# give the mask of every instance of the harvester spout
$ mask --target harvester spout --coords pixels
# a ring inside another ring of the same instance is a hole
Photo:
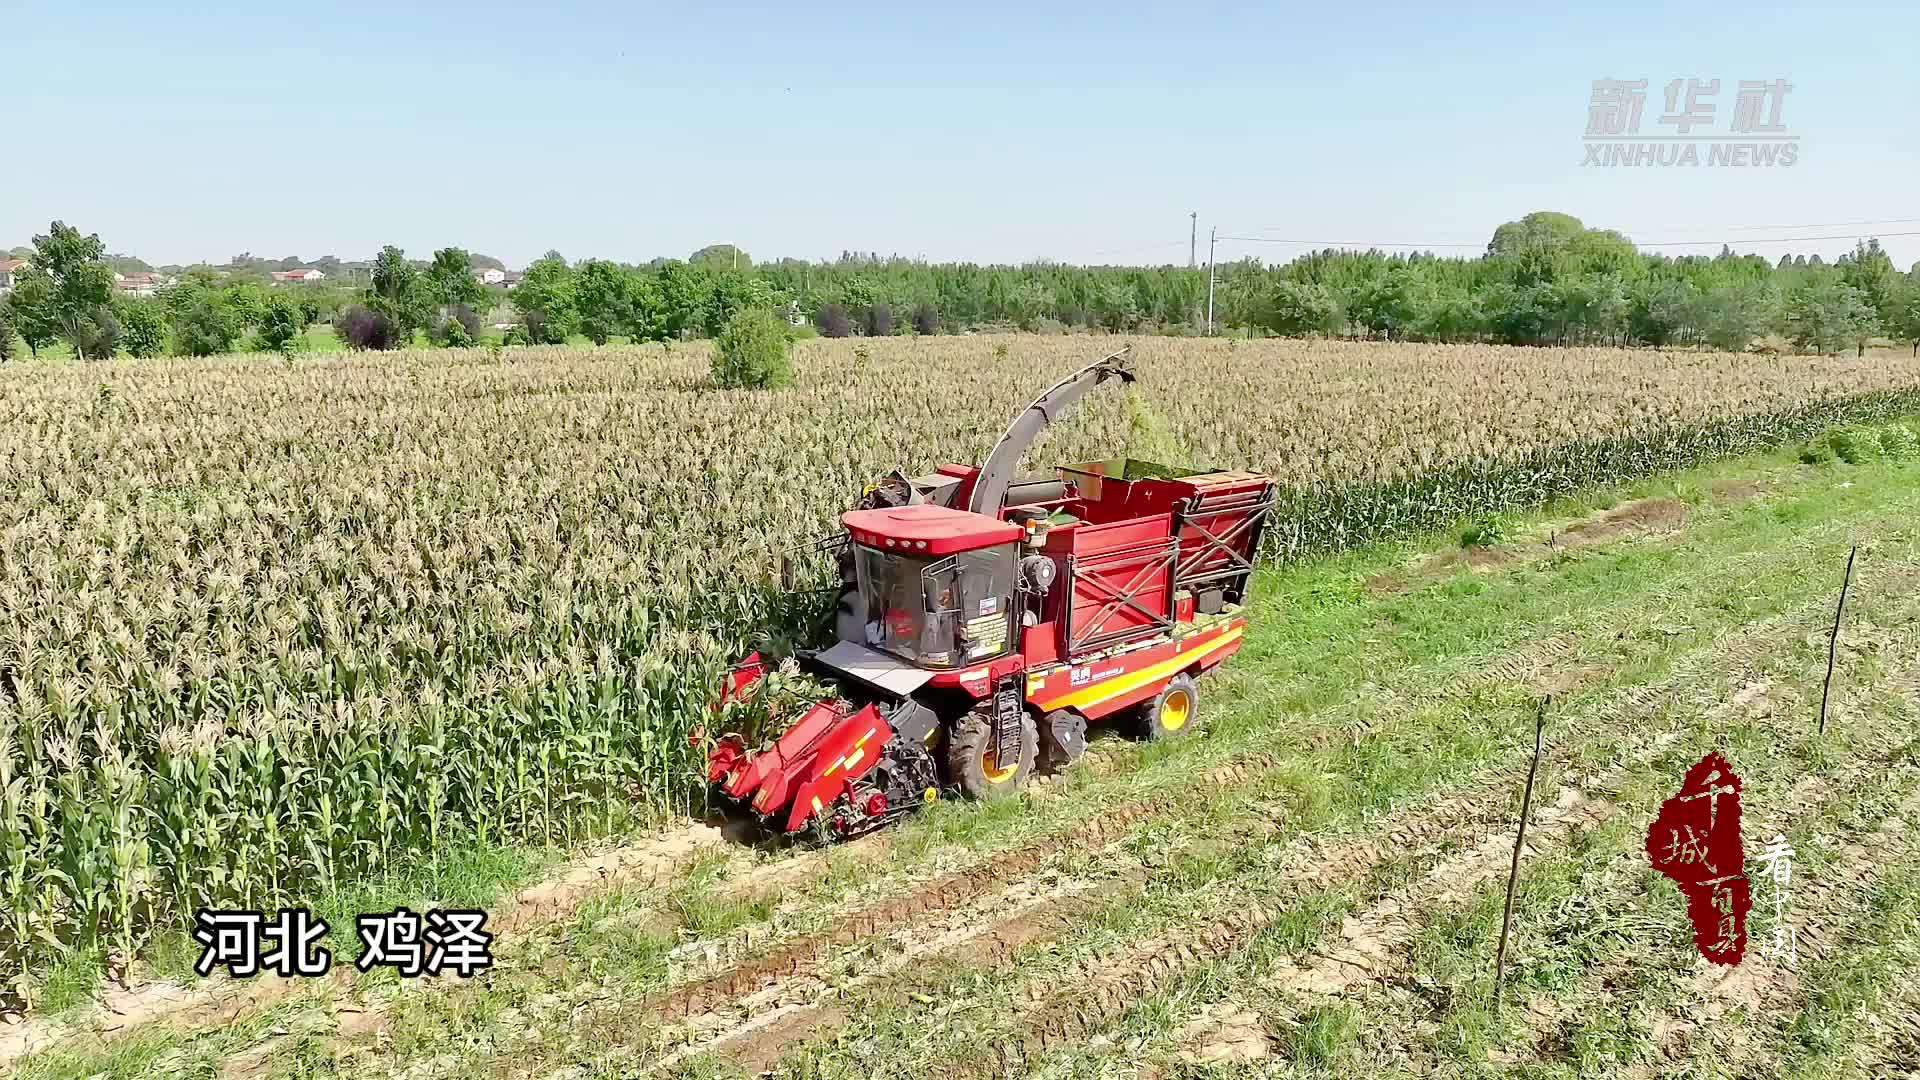
[[[1053,420],[1093,388],[1113,377],[1130,384],[1136,378],[1126,360],[1130,345],[1071,375],[1044,393],[1015,418],[980,468],[967,509],[978,514],[997,516],[1002,508],[1013,476],[1023,455]]]

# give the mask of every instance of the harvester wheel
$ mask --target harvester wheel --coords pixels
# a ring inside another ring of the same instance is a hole
[[[1150,742],[1174,737],[1192,729],[1197,717],[1197,693],[1195,683],[1191,676],[1183,674],[1172,679],[1157,698],[1140,713],[1138,726],[1142,737]]]
[[[1036,725],[1030,713],[1023,713],[1020,725],[1020,744],[1017,755],[1003,767],[996,768],[992,746],[993,708],[990,700],[982,703],[957,722],[947,745],[948,774],[967,796],[984,800],[1002,799],[1020,791],[1035,768],[1038,748]]]

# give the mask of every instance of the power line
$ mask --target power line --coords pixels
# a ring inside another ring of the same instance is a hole
[[[1685,226],[1663,226],[1650,230],[1657,233],[1672,232],[1710,233],[1723,231],[1734,232],[1773,230],[1803,230],[1807,229],[1920,223],[1920,218],[1899,218],[1895,219],[1865,219],[1834,222],[1794,224],[1733,225],[1692,228]],[[1477,243],[1456,243],[1419,244],[1423,247],[1469,247],[1482,246]],[[1287,242],[1316,243],[1321,241],[1281,241],[1263,237],[1236,237],[1232,238],[1270,242]],[[1284,225],[1257,226],[1257,231],[1285,230],[1291,227]],[[1401,244],[1375,246],[1410,246]]]
[[[1735,231],[1769,229],[1796,229],[1846,227],[1868,225],[1913,223],[1920,222],[1920,218],[1909,218],[1905,219],[1878,219],[1823,223],[1803,225],[1766,225],[1732,226],[1728,227],[1729,231]]]
[[[1750,238],[1743,237],[1730,240],[1692,241],[1635,241],[1638,246],[1656,247],[1677,246],[1710,246],[1716,244],[1773,244],[1831,240],[1905,237],[1920,236],[1920,230],[1899,232],[1876,232],[1852,234],[1836,234],[1817,236]]]
[[[1730,239],[1631,241],[1638,247],[1712,246],[1739,244],[1747,245],[1799,243],[1830,240],[1909,237],[1920,236],[1920,230],[1911,231],[1781,237],[1739,237]],[[1486,242],[1361,242],[1220,235],[1220,240],[1336,248],[1484,249]]]
[[[1159,251],[1180,246],[1178,240],[1159,244],[1102,250],[1089,253],[1087,258],[1096,258],[1114,255],[1120,255],[1136,253],[1146,251]]]
[[[1216,239],[1252,242],[1333,247],[1406,247],[1429,248],[1485,248],[1485,242],[1463,243],[1415,243],[1393,242],[1364,242],[1313,240],[1221,235]]]

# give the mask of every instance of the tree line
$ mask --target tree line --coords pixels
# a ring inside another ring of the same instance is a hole
[[[1719,255],[1675,257],[1644,254],[1619,232],[1588,228],[1569,215],[1541,212],[1500,226],[1482,257],[1472,259],[1324,250],[1269,269],[1252,260],[1222,268],[1221,303],[1227,323],[1282,335],[1337,334],[1389,339],[1550,344],[1704,345],[1738,352],[1774,335],[1802,351],[1830,353],[1883,337],[1920,345],[1920,263],[1902,275],[1876,240],[1867,240],[1829,265],[1818,256],[1783,256],[1775,262],[1723,248]]]
[[[740,312],[767,313],[799,331],[834,337],[997,330],[1198,333],[1208,328],[1206,269],[1080,266],[1043,262],[1014,266],[953,265],[851,252],[831,262],[787,260],[758,264],[732,245],[712,245],[685,259],[626,264],[596,258],[572,263],[554,251],[532,264],[511,292],[486,287],[473,271],[499,263],[450,246],[419,262],[390,245],[373,261],[364,286],[278,286],[197,268],[150,300],[114,297],[111,261],[99,239],[57,222],[33,246],[12,295],[0,308],[0,360],[21,340],[32,353],[65,340],[79,357],[213,354],[241,348],[288,352],[310,324],[324,321],[352,349],[385,349],[421,343],[458,347],[495,339],[482,314],[510,308],[505,344],[676,340],[719,336]],[[1272,267],[1252,258],[1218,266],[1213,328],[1258,334],[1526,344],[1701,345],[1737,351],[1776,337],[1804,351],[1833,352],[1882,336],[1920,346],[1920,265],[1902,275],[1874,240],[1826,265],[1818,255],[1769,260],[1734,253],[1676,258],[1642,253],[1619,232],[1589,228],[1572,216],[1541,211],[1498,227],[1483,254],[1470,258],[1325,249]]]

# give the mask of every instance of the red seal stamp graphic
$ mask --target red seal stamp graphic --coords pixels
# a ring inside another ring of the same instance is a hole
[[[1752,905],[1750,884],[1744,872],[1744,849],[1741,831],[1741,781],[1723,756],[1712,752],[1688,770],[1679,793],[1666,801],[1648,830],[1646,847],[1652,865],[1677,883],[1687,900],[1688,915],[1694,927],[1696,946],[1708,961],[1731,966],[1741,963],[1747,944],[1747,917]]]

